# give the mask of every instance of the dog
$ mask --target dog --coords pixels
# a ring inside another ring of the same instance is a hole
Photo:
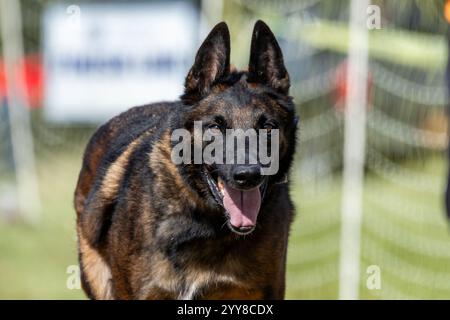
[[[78,247],[82,288],[90,299],[283,299],[285,294],[285,277],[287,246],[290,226],[294,216],[294,208],[289,195],[289,184],[286,179],[293,159],[296,143],[297,120],[293,99],[289,95],[290,82],[280,47],[273,33],[263,21],[257,21],[253,30],[248,71],[239,71],[230,67],[230,36],[227,24],[222,22],[215,26],[199,48],[194,63],[185,80],[185,90],[179,101],[156,103],[132,108],[110,120],[96,131],[86,147],[75,193],[74,203],[77,215]],[[261,129],[278,132],[279,167],[276,173],[261,175],[261,164],[222,164],[174,163],[172,154],[175,144],[172,138],[173,131],[181,128],[192,133],[194,121],[201,121],[203,127],[219,135],[224,134],[224,129]]]

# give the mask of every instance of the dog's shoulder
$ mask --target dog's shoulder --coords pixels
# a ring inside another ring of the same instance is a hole
[[[164,102],[135,107],[113,118],[98,128],[91,138],[86,148],[80,173],[75,193],[75,207],[79,219],[86,220],[82,216],[91,215],[88,208],[109,208],[108,203],[115,198],[120,184],[134,151],[138,149],[145,141],[146,145],[158,140],[159,133],[162,129],[164,123],[168,123],[170,116],[182,107],[180,102]]]
[[[167,120],[170,115],[175,114],[180,107],[180,103],[176,102],[164,102],[135,107],[124,112],[113,118],[98,129],[91,138],[86,150],[84,158],[91,158],[95,150],[101,149],[105,149],[105,156],[108,150],[114,153],[120,152],[121,147],[128,145],[142,134],[148,130],[160,127]]]
[[[80,179],[88,172],[88,176],[97,172],[102,168],[115,161],[126,148],[130,144],[144,133],[150,130],[158,128],[161,124],[165,122],[170,115],[175,113],[180,107],[180,102],[164,102],[134,107],[118,115],[99,127],[90,139],[84,153]],[[90,185],[93,177],[89,178],[85,184]]]

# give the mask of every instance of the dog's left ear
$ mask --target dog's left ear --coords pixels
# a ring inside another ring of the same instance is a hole
[[[230,35],[228,27],[225,22],[221,22],[214,27],[200,47],[195,58],[195,61],[186,78],[185,85],[185,92],[182,98],[185,101],[198,100],[207,95],[212,85],[220,79],[229,74],[230,70]]]
[[[290,85],[289,75],[285,67],[281,50],[279,45],[274,35],[268,26],[263,21],[258,20],[254,27],[251,44],[249,68],[248,82],[260,83],[268,86],[283,94],[288,94]]]

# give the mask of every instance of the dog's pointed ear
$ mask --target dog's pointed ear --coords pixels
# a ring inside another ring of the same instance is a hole
[[[196,55],[194,64],[187,75],[185,83],[185,92],[182,98],[193,97],[200,99],[208,93],[211,87],[215,82],[229,74],[230,70],[230,35],[228,27],[225,22],[221,22],[214,27],[200,47]]]
[[[288,94],[290,85],[289,75],[285,67],[281,50],[279,45],[274,35],[268,26],[263,21],[259,20],[255,24],[252,36],[250,57],[248,82],[260,83],[268,86],[283,94]]]

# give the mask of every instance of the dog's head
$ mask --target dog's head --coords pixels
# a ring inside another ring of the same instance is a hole
[[[297,123],[295,115],[295,108],[289,93],[290,82],[288,73],[285,67],[281,50],[272,32],[264,22],[259,21],[254,25],[248,71],[236,71],[230,69],[230,37],[227,25],[222,22],[215,26],[198,50],[195,61],[186,78],[184,94],[181,98],[188,110],[177,117],[177,126],[192,138],[188,144],[180,144],[180,137],[186,138],[183,133],[173,136],[173,151],[185,161],[179,166],[189,178],[189,182],[215,210],[224,213],[231,230],[239,234],[248,234],[254,230],[260,209],[264,203],[264,196],[274,183],[284,182],[292,160],[295,146],[295,134]]]

